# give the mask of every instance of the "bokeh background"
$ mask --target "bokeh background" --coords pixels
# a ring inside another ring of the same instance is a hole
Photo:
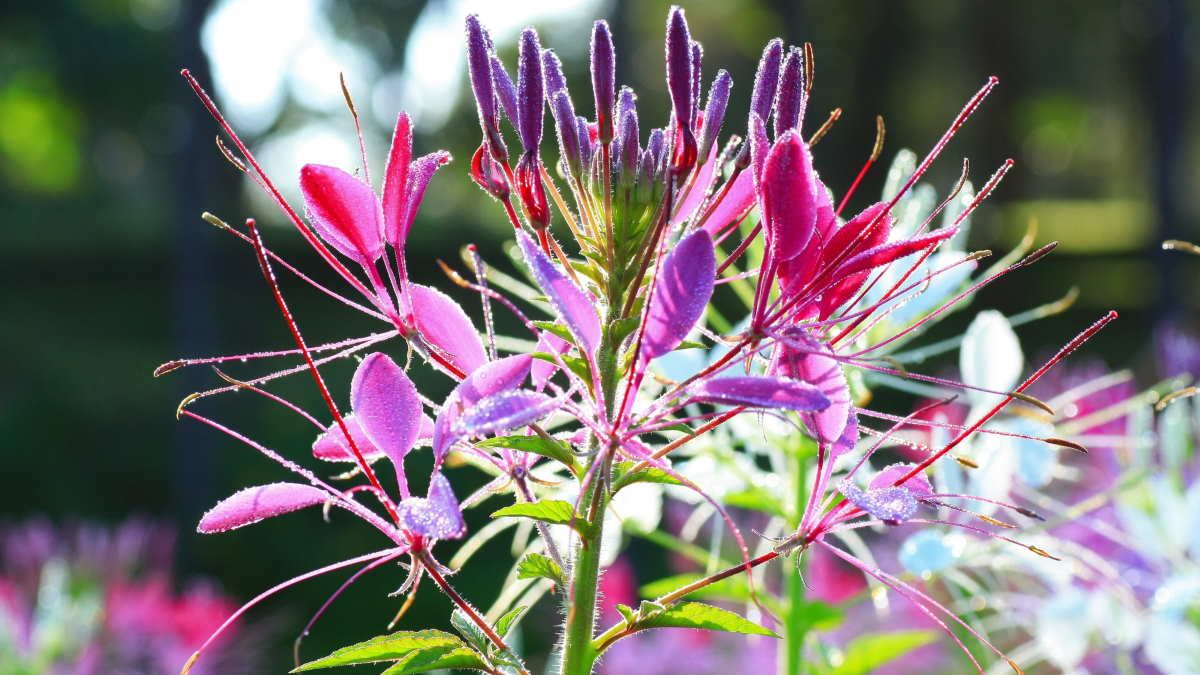
[[[479,11],[511,64],[518,28],[536,24],[546,46],[557,49],[578,92],[586,79],[586,38],[592,19],[608,17],[618,39],[618,79],[638,89],[643,120],[665,120],[661,31],[666,1],[544,0],[505,3],[470,0],[324,2],[320,0],[46,0],[3,3],[0,19],[0,519],[11,524],[37,515],[58,522],[118,522],[136,514],[164,520],[181,532],[176,557],[181,574],[215,579],[226,594],[243,599],[292,574],[376,547],[374,532],[340,518],[315,533],[317,515],[297,515],[249,531],[205,539],[191,533],[202,511],[241,486],[280,479],[279,469],[232,441],[173,414],[179,398],[217,382],[200,368],[151,379],[153,367],[174,358],[288,347],[289,339],[247,247],[199,220],[205,210],[231,221],[258,217],[271,247],[323,279],[321,267],[271,206],[221,158],[214,145],[215,126],[177,73],[186,65],[207,85],[280,185],[294,197],[298,168],[308,161],[354,166],[357,146],[337,81],[343,71],[362,113],[373,169],[380,173],[396,111],[406,108],[416,120],[418,153],[447,148],[457,160],[435,177],[409,241],[409,266],[416,279],[441,284],[434,259],[457,260],[460,245],[476,241],[485,252],[508,237],[510,225],[466,176],[466,162],[479,139],[461,54],[461,18]],[[1186,326],[1194,320],[1200,269],[1195,258],[1162,254],[1160,240],[1200,238],[1199,6],[1186,0],[1025,0],[1017,2],[740,1],[684,3],[694,36],[704,43],[706,74],[725,66],[736,82],[729,120],[743,120],[752,74],[763,43],[772,36],[815,44],[817,71],[810,120],[842,106],[843,118],[815,150],[822,176],[837,193],[844,190],[871,149],[876,113],[887,120],[886,159],[905,146],[923,154],[988,74],[1000,76],[1001,86],[952,143],[930,178],[944,192],[968,156],[977,185],[1008,156],[1017,166],[976,218],[972,248],[1010,249],[1036,218],[1038,242],[1061,241],[1053,257],[981,294],[975,305],[1015,313],[1080,289],[1072,309],[1020,330],[1028,352],[1052,349],[1111,307],[1123,318],[1086,347],[1087,354],[1114,366],[1150,369],[1152,335],[1167,320]],[[305,648],[311,655],[378,632],[398,606],[382,597],[401,580],[383,573],[364,580],[332,609]],[[304,457],[314,434],[282,412],[244,394],[205,400],[207,413],[294,457]],[[285,593],[254,616],[271,623],[266,649],[286,660],[298,628],[338,582],[327,578]],[[285,288],[310,342],[375,330],[370,323],[293,284]],[[486,605],[496,591],[487,564],[506,569],[510,554],[500,544],[458,580],[464,594]],[[418,598],[411,625],[443,622],[445,599],[431,591]],[[319,409],[310,381],[299,376],[278,391]],[[328,369],[343,401],[352,363]],[[436,398],[450,383],[432,375],[419,385]],[[859,202],[880,191],[883,171],[867,178]],[[254,364],[233,364],[234,375],[262,372]],[[943,330],[961,329],[970,314],[949,320]],[[471,485],[479,476],[463,470],[456,485]]]

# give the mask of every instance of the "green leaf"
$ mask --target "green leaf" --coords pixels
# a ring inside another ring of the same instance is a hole
[[[545,352],[535,352],[530,355],[536,359],[542,360],[558,366],[558,358],[575,374],[585,381],[590,381],[590,374],[586,360],[578,357],[574,357],[566,355],[555,356]]]
[[[617,604],[616,608],[628,625],[632,625],[637,622],[636,612],[629,606],[622,604]]]
[[[451,619],[451,623],[454,628],[467,642],[477,650],[484,652],[488,650],[490,642],[486,635],[479,626],[474,623],[461,609],[456,609],[452,612]]]
[[[698,342],[685,340],[678,345],[673,351],[688,349],[707,349],[706,345]]]
[[[506,436],[483,440],[476,443],[476,447],[487,448],[499,447],[537,454],[557,461],[565,465],[573,471],[577,468],[574,456],[569,449],[563,443],[537,435],[530,436]]]
[[[487,671],[488,667],[478,653],[466,647],[451,648],[447,647],[440,647],[412,653],[383,672],[381,675],[409,675],[437,670],[452,669],[466,669]]]
[[[439,649],[443,654],[448,650],[467,649],[467,645],[458,637],[439,630],[425,630],[421,631],[402,631],[383,636],[378,636],[366,641],[339,649],[327,656],[304,664],[290,672],[298,672],[338,666],[365,664],[404,659],[415,653],[433,652]]]
[[[660,432],[665,431],[677,431],[689,435],[693,435],[695,432],[690,426],[684,423],[678,423],[656,430]]]
[[[612,493],[616,493],[621,489],[636,482],[647,482],[674,485],[683,485],[683,483],[665,471],[655,467],[647,467],[632,473],[628,472],[637,464],[633,462],[619,462],[616,467],[617,474],[612,485]]]
[[[787,517],[778,498],[759,487],[752,487],[742,492],[724,495],[721,500],[725,505],[758,511],[783,518]]]
[[[498,619],[495,625],[496,632],[502,637],[506,637],[509,630],[516,625],[528,609],[528,606],[520,606],[513,609]]]
[[[553,321],[537,320],[531,322],[537,327],[549,332],[572,345],[575,344],[575,339],[566,326]]]
[[[574,514],[573,506],[568,502],[557,500],[542,500],[537,502],[529,503],[518,503],[499,509],[491,514],[491,518],[504,517],[525,517],[553,524],[566,525],[573,525],[575,529],[585,534],[590,526],[581,514]]]
[[[613,344],[619,344],[637,329],[640,323],[640,318],[635,316],[625,318],[616,320],[610,323],[610,332]]]
[[[530,553],[519,562],[517,569],[517,579],[546,578],[561,586],[566,585],[562,568],[554,560],[542,554]]]
[[[696,602],[683,602],[671,606],[639,622],[638,626],[644,628],[680,627],[770,636],[778,638],[777,634],[734,613],[714,606]]]
[[[841,664],[832,671],[832,675],[866,675],[882,665],[910,651],[928,644],[937,638],[936,632],[925,630],[902,631],[868,635],[851,640],[844,649],[845,657]]]

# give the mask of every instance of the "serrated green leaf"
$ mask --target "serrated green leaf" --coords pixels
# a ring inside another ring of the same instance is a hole
[[[769,636],[779,638],[777,634],[734,613],[714,606],[696,602],[681,602],[637,623],[642,628],[680,627]]]
[[[460,635],[473,647],[477,650],[482,652],[486,652],[489,646],[490,642],[482,630],[460,609],[456,609],[452,612],[451,619],[451,624]]]
[[[926,630],[902,631],[868,635],[853,639],[847,645],[844,651],[845,657],[841,664],[831,671],[831,675],[866,675],[882,665],[908,652],[928,644],[938,638],[935,632]]]
[[[365,664],[404,659],[413,653],[438,649],[445,650],[466,649],[467,645],[456,636],[439,630],[426,630],[422,631],[402,631],[383,636],[378,636],[366,641],[339,649],[327,656],[302,665],[291,672],[298,672],[338,666]]]
[[[637,464],[633,462],[619,462],[616,468],[617,474],[612,485],[612,490],[614,494],[624,487],[639,482],[645,482],[674,485],[683,485],[683,483],[665,471],[655,467],[647,467],[632,473],[628,472]]]
[[[542,554],[530,553],[521,560],[517,568],[517,579],[546,578],[561,586],[566,584],[562,569],[554,560]]]
[[[551,363],[557,366],[559,358],[575,374],[585,381],[590,381],[590,376],[587,363],[584,359],[565,355],[555,356],[545,352],[533,352],[530,357]]]
[[[384,671],[381,675],[411,675],[435,670],[452,669],[465,669],[487,671],[488,667],[478,653],[466,647],[451,648],[442,647],[412,653]]]
[[[505,436],[476,442],[476,447],[487,448],[499,447],[533,453],[553,459],[565,465],[574,471],[577,467],[574,456],[565,445],[555,440],[545,438],[539,435],[530,436]]]
[[[619,344],[627,337],[637,329],[640,323],[640,318],[636,316],[632,316],[623,319],[619,319],[610,323],[610,332],[614,344]]]
[[[575,339],[566,326],[553,321],[537,320],[532,322],[536,327],[540,328],[573,345],[575,344]]]
[[[526,606],[520,606],[511,610],[497,620],[495,627],[496,632],[502,637],[506,637],[508,633],[516,624],[529,608]]]
[[[586,533],[588,524],[581,514],[574,514],[573,506],[568,502],[557,500],[542,500],[532,503],[518,503],[499,509],[491,514],[491,518],[502,517],[525,517],[553,524],[566,525],[573,525],[575,529]]]

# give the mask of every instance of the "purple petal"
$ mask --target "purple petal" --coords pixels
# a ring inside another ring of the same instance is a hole
[[[411,121],[407,113],[401,112],[398,116],[385,171],[382,202],[385,238],[387,242],[399,250],[403,247],[404,237],[400,234],[403,229],[407,235],[407,229],[402,226],[408,221],[407,210],[409,205],[408,196],[408,180],[412,149],[412,136]]]
[[[480,23],[477,15],[471,14],[466,17],[467,62],[469,77],[481,122],[485,129],[496,125],[496,97],[493,87],[493,79],[491,69],[491,52],[490,41],[486,31]]]
[[[830,459],[835,460],[839,457],[852,451],[858,442],[859,432],[857,416],[852,407],[848,414],[842,434],[830,447]]]
[[[869,489],[878,489],[894,486],[897,480],[908,474],[917,465],[909,463],[897,463],[889,466],[878,472],[869,483]],[[920,472],[911,477],[900,486],[908,490],[919,498],[932,496],[933,488],[924,472]]]
[[[732,79],[728,72],[722,69],[718,73],[710,88],[702,121],[701,135],[698,144],[698,156],[703,157],[708,156],[710,148],[714,147],[718,138],[729,100],[732,83]]]
[[[772,373],[792,378],[814,385],[830,400],[830,406],[822,411],[803,416],[805,423],[821,443],[828,444],[837,441],[843,433],[850,411],[850,392],[844,373],[827,346],[804,332],[789,333],[788,343],[780,343],[780,355],[773,368]]]
[[[313,442],[312,449],[314,457],[326,461],[353,462],[357,461],[353,455],[339,424],[335,421]],[[361,426],[356,415],[352,413],[343,416],[343,420],[356,446],[367,462],[372,462],[385,454],[375,446],[366,435]]]
[[[715,276],[715,254],[711,238],[705,230],[699,228],[676,244],[663,263],[656,282],[652,301],[646,320],[646,326],[641,349],[641,357],[647,361],[670,352],[686,338],[703,314],[713,292]]]
[[[515,128],[518,119],[517,104],[517,93],[516,88],[511,77],[498,57],[493,53],[490,58],[493,83],[497,97],[505,115]]]
[[[409,233],[426,189],[433,175],[437,170],[451,161],[451,154],[445,151],[437,151],[423,156],[412,162],[408,171],[407,189],[405,197],[406,203],[403,220],[396,223],[397,227],[396,231],[388,230],[388,241],[398,249],[402,249]]]
[[[323,490],[307,485],[282,482],[245,488],[218,503],[201,518],[198,527],[199,533],[211,533],[224,532],[255,523],[265,519],[323,503],[331,497]]]
[[[377,352],[366,357],[355,372],[351,386],[351,399],[353,411],[366,435],[373,445],[387,454],[395,466],[398,473],[403,473],[403,458],[414,446],[419,432],[422,409],[421,403],[414,385],[402,369],[384,354]]]
[[[380,258],[384,248],[381,205],[371,187],[343,170],[331,166],[308,164],[301,169],[300,186],[312,225],[327,242],[344,255],[365,266]]]
[[[417,329],[426,341],[445,355],[450,362],[465,373],[470,373],[487,362],[486,352],[472,323],[460,306],[452,299],[437,289],[412,283],[409,287],[411,305]]]
[[[806,101],[803,78],[803,53],[795,47],[789,49],[788,54],[783,62],[776,102],[774,132],[777,139],[786,131],[793,129],[799,130]]]
[[[768,156],[763,169],[761,203],[764,216],[764,231],[773,258],[777,261],[785,261],[801,253],[811,237],[816,224],[818,196],[811,156],[807,145],[795,130],[787,132],[778,140]]]
[[[516,237],[530,272],[563,322],[585,352],[591,354],[595,352],[600,340],[600,326],[594,302],[585,292],[581,290],[544,254],[524,231],[517,231]]]
[[[447,479],[440,473],[435,473],[432,477],[427,498],[412,497],[404,500],[399,504],[399,512],[407,529],[427,539],[436,540],[461,538],[467,529],[458,502]]]
[[[676,122],[682,127],[690,126],[693,117],[694,101],[692,97],[693,76],[692,43],[683,8],[673,6],[668,16],[666,31],[666,76]]]
[[[434,424],[432,432],[432,444],[436,464],[440,464],[456,438],[452,432],[453,425],[464,409],[472,406],[482,398],[515,388],[521,385],[530,371],[533,360],[530,355],[514,355],[485,364],[470,374],[447,398]]]
[[[535,152],[540,145],[542,132],[544,108],[544,80],[540,46],[537,34],[533,29],[525,29],[520,37],[517,91],[518,131],[526,153]]]
[[[769,118],[776,94],[779,78],[780,63],[782,58],[783,44],[782,40],[776,38],[766,44],[755,77],[750,109],[751,114],[757,114],[765,123]]]
[[[540,393],[527,390],[513,390],[500,393],[480,399],[472,406],[464,410],[454,422],[450,429],[456,438],[474,437],[522,428],[541,419],[555,410],[562,404],[560,400]]]
[[[692,386],[689,391],[696,401],[721,404],[810,412],[824,410],[831,403],[820,390],[810,384],[783,377],[736,376],[716,378],[702,381]]]
[[[872,516],[889,524],[899,524],[911,518],[917,511],[918,503],[913,493],[904,487],[888,487],[863,490],[846,478],[839,486],[839,491],[852,503]]]
[[[612,114],[615,94],[615,55],[613,41],[608,24],[603,19],[595,22],[591,38],[591,74],[599,135],[599,141],[606,144],[612,141],[614,131]]]
[[[700,43],[696,41],[691,41],[691,52],[692,76],[690,97],[692,104],[692,118],[687,122],[694,127],[700,102],[701,90],[702,71],[703,49]]]

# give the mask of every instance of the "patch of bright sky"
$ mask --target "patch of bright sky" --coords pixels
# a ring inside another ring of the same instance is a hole
[[[352,170],[359,164],[357,146],[346,117],[337,75],[344,73],[351,92],[358,92],[360,110],[368,111],[385,130],[393,127],[398,110],[406,109],[425,132],[440,128],[458,101],[465,75],[462,20],[468,13],[477,13],[498,43],[511,43],[524,25],[586,18],[604,0],[524,0],[512,3],[481,0],[432,0],[417,20],[407,45],[404,71],[383,76],[367,51],[336,36],[326,16],[326,0],[289,0],[284,8],[277,0],[221,0],[210,13],[202,29],[201,41],[211,64],[216,96],[234,127],[249,137],[265,133],[279,117],[289,96],[315,115],[301,126],[264,139],[259,157],[269,175],[280,178],[281,187],[292,198],[294,182],[282,177],[295,175],[305,162],[321,162]],[[378,144],[368,128],[368,149]]]

